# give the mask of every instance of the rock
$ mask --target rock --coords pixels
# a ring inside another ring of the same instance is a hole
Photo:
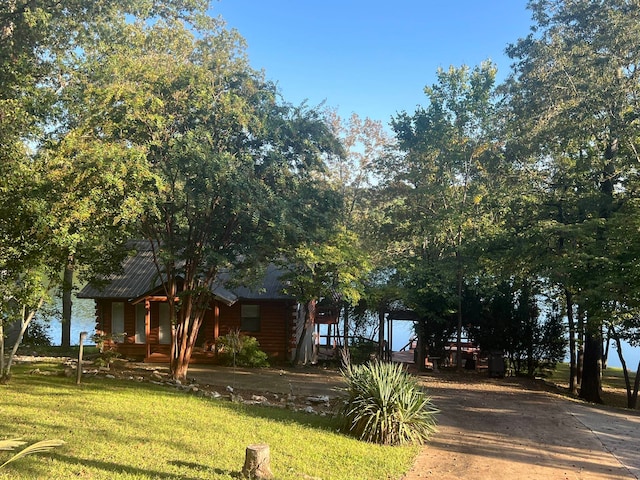
[[[111,379],[115,379],[116,377],[114,375],[110,374],[106,374],[105,377],[106,378]]]
[[[329,403],[329,398],[326,394],[322,396],[311,396],[307,398],[307,401],[314,404]]]
[[[267,398],[261,395],[252,395],[251,398],[252,401],[259,403],[265,403],[268,401]]]
[[[233,393],[234,391],[233,387],[229,386],[227,386],[226,389],[228,392]]]

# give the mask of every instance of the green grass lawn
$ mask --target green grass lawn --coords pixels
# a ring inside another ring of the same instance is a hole
[[[605,404],[618,407],[626,407],[627,405],[625,379],[624,381],[623,370],[620,368],[609,367],[602,371],[603,400]],[[545,379],[561,387],[568,388],[569,384],[569,363],[560,363],[550,376]],[[629,372],[632,385],[635,377],[635,372]]]
[[[337,433],[330,418],[273,408],[240,405],[225,401],[198,397],[153,384],[84,377],[82,385],[75,385],[75,379],[61,376],[31,375],[27,372],[37,366],[41,370],[61,370],[60,365],[15,366],[13,378],[8,385],[0,385],[0,439],[20,437],[30,443],[45,439],[63,439],[67,444],[48,453],[23,458],[0,470],[0,479],[171,479],[194,480],[239,478],[247,445],[255,443],[268,443],[271,451],[271,466],[276,479],[300,479],[305,475],[324,479],[399,479],[410,467],[418,451],[417,447],[382,447],[357,441]],[[11,456],[8,452],[0,452],[0,464]]]

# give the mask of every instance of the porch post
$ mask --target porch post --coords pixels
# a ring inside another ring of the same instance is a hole
[[[146,354],[146,358],[149,358],[151,353],[150,344],[150,302],[147,297],[145,300],[145,338]]]
[[[379,330],[378,333],[379,353],[378,351],[380,361],[381,360],[384,360],[385,351],[384,344],[385,338],[384,333],[385,327],[385,311],[381,306],[378,312],[379,319],[378,317]]]
[[[387,318],[387,324],[388,324],[387,328],[389,341],[388,342],[387,358],[388,362],[393,360],[392,354],[393,350],[393,320],[390,315]]]
[[[218,352],[219,323],[220,311],[219,303],[215,302],[213,310],[213,330],[214,352],[215,356],[217,356]]]

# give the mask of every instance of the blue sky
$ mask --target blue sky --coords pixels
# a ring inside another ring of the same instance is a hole
[[[327,106],[337,108],[344,118],[352,113],[382,121],[386,126],[392,116],[401,111],[413,112],[418,104],[425,104],[424,87],[434,83],[436,69],[464,65],[474,66],[489,58],[497,64],[501,80],[508,72],[511,63],[504,53],[505,47],[528,34],[531,21],[525,0],[398,0],[392,4],[387,1],[371,0],[219,0],[212,3],[211,15],[221,15],[229,27],[237,29],[247,42],[251,65],[266,72],[267,77],[278,84],[285,100],[297,105],[306,99],[311,107],[325,100]]]

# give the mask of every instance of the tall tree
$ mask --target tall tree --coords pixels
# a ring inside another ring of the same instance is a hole
[[[3,230],[0,257],[7,256],[18,262],[17,256],[37,251],[48,265],[66,272],[62,286],[66,294],[70,293],[71,273],[75,263],[85,261],[85,265],[106,265],[114,250],[109,242],[114,236],[102,236],[113,222],[122,225],[123,208],[89,212],[85,209],[76,211],[68,201],[82,196],[77,187],[86,187],[84,192],[93,195],[95,203],[111,197],[100,192],[101,187],[110,192],[118,173],[113,171],[99,181],[93,181],[96,172],[102,173],[101,169],[84,169],[90,156],[110,153],[88,148],[82,162],[76,158],[81,155],[76,148],[70,157],[70,141],[64,137],[73,126],[74,117],[71,106],[80,107],[84,103],[80,98],[75,105],[65,102],[68,87],[85,49],[96,43],[109,42],[128,22],[163,19],[182,19],[196,25],[204,21],[208,0],[107,0],[102,2],[39,0],[10,0],[0,3],[0,173],[3,185],[0,191],[0,204],[10,212],[1,218],[7,219],[31,208],[26,205],[33,202],[26,193],[36,192],[41,203],[55,206],[42,210],[38,215],[39,222],[30,222],[33,228],[37,226],[47,233],[38,237],[43,243],[37,245],[35,236],[23,231],[10,237],[9,229]],[[63,308],[67,321],[64,325],[63,343],[69,343],[70,295],[64,295]],[[93,233],[92,240],[82,241],[82,232]],[[51,146],[58,150],[57,161],[52,161]],[[13,188],[25,179],[30,188]],[[74,180],[83,178],[93,180],[85,185]],[[75,136],[76,147],[80,138]],[[66,145],[59,149],[60,141]],[[57,272],[51,280],[57,280]]]
[[[640,89],[638,68],[640,57],[637,38],[640,33],[640,7],[636,1],[618,0],[605,3],[591,0],[564,1],[556,0],[538,0],[529,3],[535,23],[531,34],[508,48],[507,52],[515,61],[511,82],[511,102],[518,117],[514,119],[525,142],[533,150],[535,166],[546,162],[558,167],[567,157],[583,163],[583,174],[580,184],[571,187],[587,193],[594,202],[581,212],[585,222],[572,224],[570,235],[580,240],[575,244],[583,253],[573,250],[574,270],[579,272],[566,284],[568,294],[581,304],[588,317],[586,328],[585,357],[580,395],[587,400],[600,401],[599,365],[601,361],[600,314],[604,292],[593,279],[599,278],[602,261],[606,259],[608,222],[612,215],[627,198],[636,196],[637,170],[633,165],[638,159],[637,131],[639,119],[637,115]],[[586,230],[591,233],[577,237],[576,232]]]
[[[289,285],[288,290],[306,305],[304,323],[295,357],[293,363],[300,363],[302,351],[301,347],[307,330],[313,326],[317,302],[323,300],[336,306],[344,305],[348,307],[357,304],[364,292],[364,283],[370,270],[368,258],[359,244],[359,239],[355,234],[338,225],[332,229],[331,235],[322,243],[303,243],[291,251],[287,250],[285,259],[288,272],[285,276]]]
[[[324,157],[339,146],[323,119],[315,110],[278,103],[275,87],[249,68],[245,57],[243,39],[213,19],[210,24],[196,32],[186,28],[179,22],[140,23],[128,25],[114,43],[100,45],[86,54],[85,79],[81,85],[88,107],[82,119],[96,140],[118,142],[122,148],[141,151],[154,178],[146,187],[150,202],[140,220],[141,233],[150,241],[159,276],[163,283],[174,326],[171,353],[171,372],[175,378],[184,379],[200,325],[212,297],[212,289],[222,268],[238,271],[274,256],[284,240],[297,234],[296,214],[309,210],[306,215],[324,221],[314,203],[300,202],[300,190],[313,185],[314,172],[322,172]]]
[[[373,313],[384,314],[383,302],[377,297],[380,292],[374,278],[382,276],[372,272],[389,271],[390,261],[384,239],[378,234],[378,227],[381,217],[381,206],[378,202],[379,198],[376,188],[375,162],[390,148],[392,141],[381,122],[366,118],[362,119],[355,112],[347,119],[341,118],[335,110],[329,110],[328,119],[334,134],[341,142],[344,151],[343,155],[335,155],[328,158],[329,178],[339,191],[343,199],[343,208],[339,216],[340,227],[354,237],[354,243],[361,251],[354,257],[366,255],[369,267],[361,269],[359,281],[362,286],[366,286],[364,294],[366,298],[362,298],[357,307],[351,302],[344,302],[342,310],[343,320],[343,347],[348,348],[350,335],[354,333],[366,323],[367,315]],[[383,329],[378,330],[381,349]]]
[[[499,180],[500,152],[494,139],[495,83],[496,68],[490,63],[486,62],[472,70],[466,66],[437,71],[438,83],[424,89],[430,103],[412,114],[402,113],[393,120],[392,126],[397,138],[398,155],[383,167],[388,176],[384,182],[396,200],[394,204],[397,233],[406,240],[406,251],[408,262],[426,266],[431,269],[438,265],[447,270],[455,286],[457,321],[458,365],[461,369],[462,311],[461,305],[464,282],[471,261],[464,251],[482,231],[488,231],[498,223],[490,220],[492,210],[490,206],[499,196],[500,190],[492,187],[491,182]]]

